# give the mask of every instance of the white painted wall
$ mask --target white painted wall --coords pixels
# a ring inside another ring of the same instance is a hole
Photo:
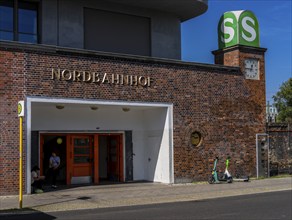
[[[169,136],[170,133],[169,128],[169,122],[167,112],[167,108],[159,108],[161,109],[150,110],[146,111],[144,119],[145,123],[145,142],[146,144],[144,148],[145,155],[144,159],[145,167],[145,177],[150,181],[168,183],[170,182],[170,162],[169,151],[170,147]]]
[[[142,130],[141,115],[139,111],[124,112],[119,108],[104,108],[104,110],[101,106],[98,110],[94,111],[89,108],[84,106],[76,107],[70,107],[65,106],[65,108],[61,110],[57,109],[53,106],[32,106],[32,130],[60,131],[98,131],[113,130],[117,131],[124,130]],[[99,129],[95,128],[99,127]]]
[[[99,109],[95,111],[91,110],[88,105],[75,104],[65,105],[65,108],[61,110],[55,108],[55,105],[44,103],[32,103],[31,112],[31,130],[43,131],[62,132],[104,132],[102,131],[120,132],[126,130],[133,130],[133,154],[134,152],[133,162],[134,180],[144,180],[167,183],[170,183],[170,170],[171,163],[169,150],[172,146],[169,140],[170,135],[168,115],[167,114],[168,107],[142,108],[137,108],[133,107],[129,112],[123,112],[121,106],[99,106]]]

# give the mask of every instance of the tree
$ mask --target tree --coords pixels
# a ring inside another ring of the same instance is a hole
[[[291,123],[292,121],[292,77],[282,84],[279,90],[275,96],[273,96],[274,102],[275,105],[279,113],[278,118],[280,122],[287,122]]]

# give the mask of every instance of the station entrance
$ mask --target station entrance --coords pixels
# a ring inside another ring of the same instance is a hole
[[[46,175],[49,168],[49,160],[53,150],[61,158],[61,164],[57,181],[57,185],[108,184],[124,182],[145,181],[167,183],[173,183],[173,131],[172,120],[173,116],[171,104],[151,103],[114,102],[104,101],[91,101],[63,99],[28,98],[27,103],[28,108],[27,139],[26,176],[27,192],[31,193],[31,167],[39,165],[42,175]],[[48,177],[47,184],[51,183]],[[60,105],[64,108],[56,108]]]
[[[124,153],[123,140],[123,134],[117,133],[89,134],[76,134],[78,133],[70,134],[57,134],[45,133],[40,135],[40,164],[41,174],[44,175],[49,168],[49,159],[53,151],[60,157],[61,161],[58,178],[58,182],[68,185],[75,184],[88,184],[92,183],[97,184],[101,182],[124,182],[124,161],[123,157]]]

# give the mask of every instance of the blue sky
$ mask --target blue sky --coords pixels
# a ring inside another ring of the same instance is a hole
[[[260,40],[260,47],[266,48],[268,49],[265,55],[266,67],[266,93],[267,101],[273,102],[272,96],[276,94],[283,82],[292,77],[292,54],[292,38],[291,33],[292,25],[291,20],[292,4],[292,0],[209,0],[209,7],[205,14],[182,23],[182,60],[203,63],[214,63],[214,57],[211,52],[218,49],[217,36],[217,27],[220,17],[224,12],[238,10],[251,10],[256,16],[259,22]]]

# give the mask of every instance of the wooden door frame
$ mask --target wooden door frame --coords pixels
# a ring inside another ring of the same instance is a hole
[[[125,182],[124,175],[124,144],[123,140],[124,134],[122,133],[98,133],[97,136],[97,142],[99,136],[108,136],[106,137],[113,136],[117,136],[118,142],[118,181],[121,182]],[[99,152],[99,147],[97,149]]]
[[[124,151],[123,144],[124,146],[123,140],[124,134],[122,133],[40,133],[40,140],[39,145],[40,152],[39,156],[40,168],[41,175],[44,175],[43,164],[44,154],[43,156],[44,148],[43,150],[44,140],[44,136],[65,136],[66,138],[66,183],[67,185],[71,185],[71,181],[72,173],[71,173],[73,165],[73,159],[72,161],[73,154],[71,145],[70,141],[72,136],[79,136],[77,135],[84,136],[92,136],[94,141],[93,142],[93,183],[95,184],[99,184],[99,136],[102,135],[111,136],[115,135],[120,137],[118,138],[119,142],[119,180],[120,182],[124,182]]]

